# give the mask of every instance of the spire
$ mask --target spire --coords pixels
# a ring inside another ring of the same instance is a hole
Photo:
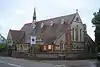
[[[33,20],[36,20],[36,12],[34,7],[34,9]]]

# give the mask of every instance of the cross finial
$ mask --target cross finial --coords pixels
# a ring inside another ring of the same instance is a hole
[[[78,13],[78,9],[76,9],[76,13]]]

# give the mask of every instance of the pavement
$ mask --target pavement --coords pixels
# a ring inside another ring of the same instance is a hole
[[[57,61],[59,60],[48,61],[46,60],[42,61],[28,60],[16,58],[6,57],[0,57],[0,67],[100,67],[100,62],[95,59],[96,60],[63,60]]]

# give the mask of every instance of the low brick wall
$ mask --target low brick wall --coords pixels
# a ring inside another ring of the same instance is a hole
[[[20,52],[12,52],[12,57],[19,58],[21,58],[33,60],[39,60],[48,59],[50,58],[42,57],[38,57],[41,56],[36,54],[32,55],[28,53]]]
[[[84,59],[94,59],[95,58],[95,54],[92,55],[92,53],[90,56],[86,56],[81,54],[68,54],[65,56],[61,56],[60,54],[60,56],[57,54],[34,54],[32,55],[31,53],[23,52],[12,52],[12,57],[19,58],[29,59],[32,60],[62,60],[73,59],[71,60],[76,59],[78,60],[79,58],[79,60]]]
[[[8,52],[0,52],[0,56],[8,56]]]
[[[12,52],[12,57],[21,58],[28,58],[28,55],[23,52]]]

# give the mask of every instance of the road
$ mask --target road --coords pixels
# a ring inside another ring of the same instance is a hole
[[[100,62],[99,62],[96,60],[73,60],[59,61],[54,60],[56,61],[45,61],[47,60],[41,61],[30,60],[18,59],[19,58],[15,59],[17,58],[4,57],[0,57],[0,67],[100,67]]]
[[[47,60],[41,61],[45,63],[50,63],[54,65],[61,66],[62,65],[64,67],[100,67],[100,62],[95,59],[96,60],[72,60],[60,61],[55,61],[57,60],[53,61],[45,61]]]
[[[37,61],[28,60],[20,59],[16,58],[18,59],[15,58],[5,57],[0,57],[0,67],[51,67],[55,66],[49,63],[44,63]]]

